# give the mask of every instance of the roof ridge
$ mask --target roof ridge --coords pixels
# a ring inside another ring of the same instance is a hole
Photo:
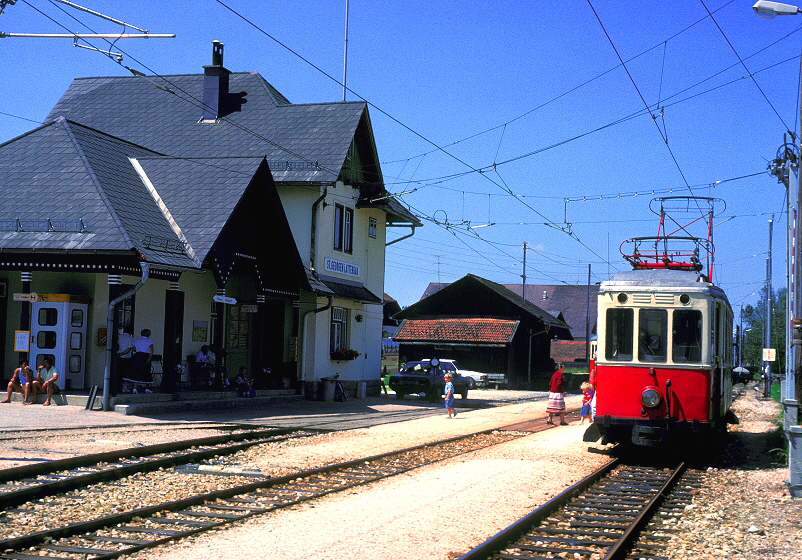
[[[177,238],[182,242],[187,250],[188,255],[200,269],[201,263],[196,254],[194,249],[173,216],[171,212],[161,197],[142,166],[136,158],[130,156],[128,159],[145,187],[151,196]]]

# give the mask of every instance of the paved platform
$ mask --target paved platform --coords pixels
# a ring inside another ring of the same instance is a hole
[[[0,405],[3,420],[0,433],[19,430],[39,432],[54,428],[117,426],[154,423],[243,423],[279,427],[306,427],[322,429],[345,429],[368,423],[397,423],[419,417],[444,415],[442,405],[410,395],[399,401],[393,393],[342,402],[309,401],[296,394],[264,394],[251,399],[238,397],[234,392],[179,393],[178,400],[166,394],[119,395],[127,401],[115,404],[114,411],[102,412],[100,398],[96,396],[93,409],[86,408],[88,396],[79,394],[59,395],[59,400],[53,399],[55,406],[44,407],[40,405],[21,406],[21,395],[15,395],[15,402]],[[499,406],[528,403],[546,406],[547,393],[537,391],[487,390],[470,391],[468,399],[457,398],[455,404],[458,411],[489,409]]]

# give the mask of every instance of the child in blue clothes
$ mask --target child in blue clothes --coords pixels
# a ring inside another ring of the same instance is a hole
[[[453,406],[454,398],[454,387],[452,381],[452,376],[449,372],[444,375],[445,385],[444,391],[445,395],[445,407],[448,413],[448,418],[453,418],[457,415]]]
[[[583,392],[582,404],[580,412],[581,420],[580,424],[583,424],[586,419],[591,423],[593,422],[591,411],[591,404],[594,394],[593,385],[588,382],[584,382],[580,385]]]

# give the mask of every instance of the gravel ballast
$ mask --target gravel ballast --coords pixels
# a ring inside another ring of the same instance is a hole
[[[138,559],[310,559],[419,558],[453,560],[546,501],[610,459],[607,446],[581,442],[585,427],[573,416],[570,425],[528,435],[506,443],[439,462],[391,478],[252,519],[131,556]],[[705,470],[705,486],[677,524],[680,531],[671,543],[671,559],[747,559],[802,558],[802,500],[790,498],[785,484],[789,470],[776,450],[783,440],[775,425],[780,405],[760,398],[750,388],[734,406],[742,424],[731,427],[717,458]],[[441,415],[328,434],[239,452],[234,459],[238,465],[277,475],[335,462],[373,455],[453,436],[544,417],[546,402],[540,401],[461,411],[454,420]],[[128,442],[146,444],[171,438],[164,426],[117,428],[103,435],[53,434],[46,446],[55,455],[67,454],[70,447],[83,453],[109,449]],[[10,438],[0,443],[9,466],[14,455],[37,453],[35,441],[22,444]],[[197,426],[183,434],[178,430],[172,435],[211,435],[216,429]],[[165,483],[192,485],[193,475],[184,474]],[[162,479],[141,478],[143,485],[160,486]],[[579,397],[568,397],[569,409],[579,405]],[[390,401],[379,406],[382,412],[397,406]],[[115,497],[105,496],[103,502],[114,508]],[[203,484],[209,474],[196,479]]]

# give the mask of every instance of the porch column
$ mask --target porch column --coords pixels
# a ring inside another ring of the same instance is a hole
[[[165,295],[164,337],[163,344],[162,362],[163,368],[162,375],[161,390],[168,393],[174,393],[178,380],[177,366],[182,363],[184,308],[184,293],[180,291],[179,281],[172,281]]]
[[[215,377],[212,390],[217,391],[222,391],[222,368],[224,357],[224,330],[225,304],[221,301],[215,301],[212,314],[213,334],[213,341],[215,356]],[[218,288],[216,295],[224,298],[226,294],[225,288]]]
[[[110,376],[110,394],[116,395],[122,390],[122,381],[119,377],[117,351],[119,347],[119,338],[118,331],[120,327],[120,320],[119,310],[117,306],[122,305],[122,301],[115,306],[112,322],[113,327],[111,332],[106,332],[106,339],[107,351],[111,358],[109,366]],[[122,274],[107,274],[108,292],[108,301],[111,302],[123,293]]]
[[[255,388],[264,388],[266,380],[264,353],[265,319],[266,312],[265,305],[266,300],[265,295],[261,294],[256,296],[257,309],[256,319],[253,326],[254,329],[253,338],[255,346],[252,355],[254,363],[251,368],[251,373]]]
[[[31,323],[31,302],[27,301],[23,301],[22,304],[20,318],[20,331],[30,331]],[[27,271],[21,272],[22,288],[22,293],[31,293],[32,272]],[[19,352],[18,360],[29,360],[29,352]],[[29,364],[35,371],[35,364]],[[29,334],[28,339],[30,345],[30,336]]]

